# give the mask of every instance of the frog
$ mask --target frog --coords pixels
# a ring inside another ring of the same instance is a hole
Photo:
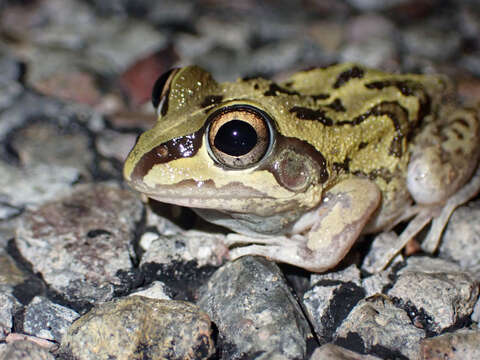
[[[461,104],[451,80],[443,75],[389,73],[349,62],[296,72],[280,82],[258,77],[241,78],[232,82],[217,82],[209,72],[195,65],[172,69],[160,76],[153,87],[152,100],[158,118],[154,127],[140,135],[124,164],[124,178],[132,188],[157,201],[191,208],[203,219],[231,230],[225,239],[232,261],[246,255],[265,257],[276,262],[289,264],[313,272],[325,272],[339,264],[362,235],[386,233],[402,222],[406,225],[396,238],[392,254],[398,254],[410,240],[430,224],[430,229],[422,245],[431,253],[438,247],[442,233],[453,210],[475,196],[480,190],[479,109]]]

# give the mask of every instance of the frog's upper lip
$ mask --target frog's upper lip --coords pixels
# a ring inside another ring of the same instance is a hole
[[[185,180],[180,183],[172,185],[157,185],[153,188],[148,186],[142,182],[129,181],[129,184],[135,189],[143,193],[150,198],[167,203],[190,207],[208,207],[207,201],[213,199],[218,205],[218,201],[226,201],[252,199],[265,199],[272,198],[264,193],[253,188],[246,186],[239,182],[233,182],[227,185],[217,188],[213,181],[197,182],[190,180]]]
[[[205,197],[171,197],[150,195],[146,194],[149,197],[155,200],[165,203],[181,206],[193,208],[219,208],[218,203],[214,206],[207,201],[211,198]],[[217,197],[215,198],[217,201],[226,200],[232,200],[232,197],[228,198],[230,199]],[[239,200],[246,199],[246,197],[242,198],[237,197],[235,198]]]

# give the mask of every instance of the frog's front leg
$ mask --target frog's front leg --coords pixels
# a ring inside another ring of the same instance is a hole
[[[292,233],[288,236],[256,238],[235,234],[229,235],[229,245],[236,243],[248,243],[253,244],[235,248],[230,251],[230,257],[234,259],[247,255],[260,255],[271,259],[275,261],[287,263],[312,271],[319,272],[325,271],[333,267],[343,259],[361,233],[363,228],[379,205],[381,197],[378,187],[372,182],[366,179],[355,178],[342,181],[327,191],[320,206],[313,211],[305,215],[293,226]]]

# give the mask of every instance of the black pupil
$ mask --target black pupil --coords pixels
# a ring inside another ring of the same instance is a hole
[[[215,136],[214,144],[217,149],[231,156],[241,156],[246,154],[253,149],[257,142],[257,134],[254,128],[248,123],[244,121],[234,119],[222,125]]]

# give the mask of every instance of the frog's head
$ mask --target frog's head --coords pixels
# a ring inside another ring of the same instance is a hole
[[[125,162],[124,176],[132,187],[156,200],[190,207],[268,216],[295,209],[309,209],[318,204],[321,198],[323,186],[328,177],[325,159],[313,146],[296,136],[295,124],[288,125],[290,120],[286,107],[291,98],[298,95],[284,90],[280,95],[276,83],[263,79],[246,79],[231,83],[217,83],[208,72],[194,66],[168,71],[158,79],[153,89],[152,100],[158,114],[158,121],[152,129],[142,134]]]

